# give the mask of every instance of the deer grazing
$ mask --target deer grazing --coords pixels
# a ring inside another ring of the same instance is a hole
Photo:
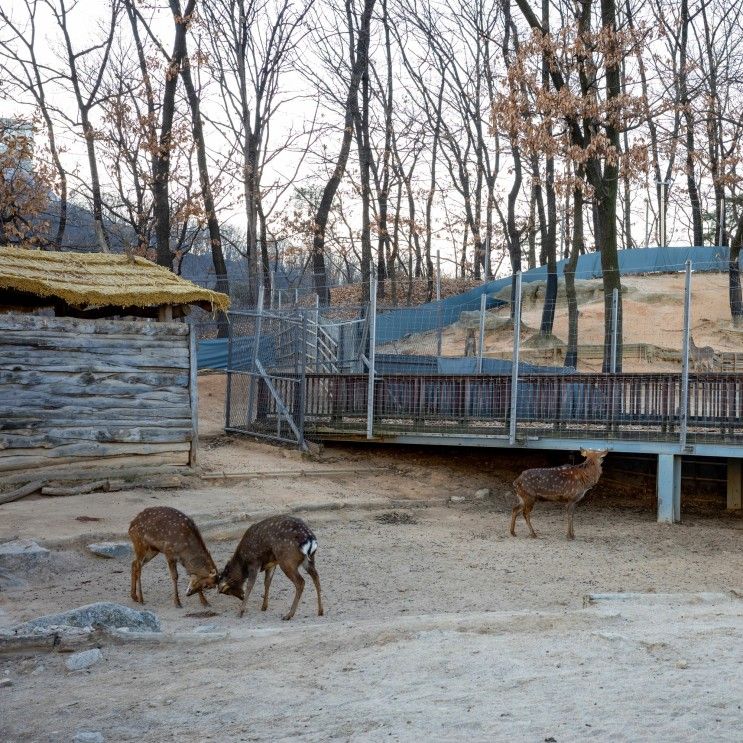
[[[135,556],[132,563],[131,582],[131,597],[135,602],[144,603],[141,582],[141,574],[143,565],[162,552],[166,559],[173,584],[175,606],[181,608],[177,582],[178,580],[177,563],[181,562],[191,577],[186,595],[190,596],[198,592],[202,606],[209,605],[203,593],[205,589],[216,587],[218,580],[218,571],[198,529],[192,519],[178,510],[168,507],[154,507],[145,509],[136,516],[131,523],[128,532],[133,545]]]
[[[710,346],[697,347],[692,337],[690,334],[689,341],[689,352],[692,366],[695,371],[701,371],[705,370],[714,371],[715,359],[716,355],[714,349]]]
[[[581,500],[589,489],[596,485],[602,473],[602,462],[608,451],[598,451],[581,449],[581,455],[585,457],[585,461],[577,465],[564,465],[552,468],[537,468],[524,471],[514,482],[518,503],[512,510],[510,532],[512,536],[516,536],[515,527],[517,516],[522,513],[533,538],[537,536],[531,523],[530,514],[536,501],[550,501],[566,504],[567,520],[567,539],[574,539],[573,516],[576,503]]]
[[[267,610],[269,590],[275,568],[279,566],[295,587],[295,596],[289,612],[282,618],[289,621],[294,615],[303,592],[305,582],[299,571],[299,567],[303,566],[314,582],[318,604],[318,615],[322,616],[324,612],[322,604],[320,582],[314,561],[317,544],[314,534],[302,520],[289,516],[275,516],[263,520],[249,527],[240,541],[233,556],[226,565],[219,578],[219,593],[235,596],[242,601],[239,616],[243,616],[251,592],[259,572],[265,571],[264,593],[261,611]]]

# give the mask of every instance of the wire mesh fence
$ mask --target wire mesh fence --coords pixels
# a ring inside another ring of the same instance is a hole
[[[355,434],[370,437],[414,433],[506,437],[511,443],[545,437],[581,440],[618,440],[675,442],[682,448],[695,443],[739,440],[743,422],[743,364],[739,360],[741,335],[726,313],[727,275],[719,272],[693,274],[689,265],[671,273],[622,277],[618,282],[580,273],[557,280],[556,288],[547,281],[510,282],[496,293],[480,292],[478,309],[473,309],[472,297],[435,302],[408,309],[379,308],[374,291],[369,305],[285,306],[232,314],[229,368],[231,379],[228,427],[287,440]]]

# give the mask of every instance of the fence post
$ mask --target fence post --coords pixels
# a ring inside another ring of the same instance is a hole
[[[692,265],[691,261],[687,259],[686,264],[684,310],[684,324],[682,354],[682,367],[679,432],[679,442],[682,452],[686,447],[688,423],[689,372],[689,359],[691,315],[691,281]]]
[[[305,425],[306,391],[306,365],[304,362],[304,355],[300,355],[301,363],[300,367],[299,388],[298,414],[295,414],[296,422],[297,427],[300,433],[299,447],[304,450],[306,449],[305,439],[304,435]],[[302,338],[305,339],[307,332],[307,317],[306,312],[302,312]]]
[[[376,331],[377,287],[377,280],[376,273],[372,270],[370,277],[370,294],[369,317],[368,323],[369,329],[369,353],[367,403],[367,439],[373,439],[374,415],[375,369]]]
[[[520,351],[520,335],[521,313],[522,291],[522,275],[520,271],[516,275],[516,279],[514,311],[514,339],[512,363],[511,386],[511,398],[509,426],[509,443],[514,446],[516,439],[517,407],[518,377],[518,370]]]
[[[231,317],[231,313],[226,313],[228,328],[227,364],[227,380],[225,406],[225,429],[230,428],[231,400],[232,372],[233,346],[233,325]]]
[[[618,302],[619,296],[618,289],[614,288],[612,292],[612,322],[611,361],[610,370],[612,374],[616,374],[617,368],[618,322]]]
[[[440,301],[441,297],[441,270],[440,251],[437,250],[436,257],[436,302]]]
[[[258,288],[258,298],[256,310],[256,327],[250,372],[250,382],[248,400],[248,413],[246,423],[249,427],[252,421],[252,418],[257,385],[256,377],[257,367],[256,362],[259,352],[262,328],[262,322],[264,298],[264,287],[261,283]]]
[[[477,375],[482,373],[483,359],[483,352],[485,329],[485,313],[487,297],[485,293],[481,294],[480,307],[479,334],[476,371]]]

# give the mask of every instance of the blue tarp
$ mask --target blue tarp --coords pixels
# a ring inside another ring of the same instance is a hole
[[[503,304],[491,296],[511,284],[511,276],[485,283],[462,294],[412,308],[398,309],[379,315],[376,321],[377,344],[382,345],[399,339],[406,335],[427,331],[456,322],[461,312],[479,310],[481,294],[485,293],[488,297],[486,307],[491,308]],[[686,261],[691,260],[695,271],[728,271],[728,247],[686,247],[662,248],[658,247],[618,251],[620,271],[623,275],[654,273],[665,273],[683,270]],[[198,343],[198,369],[227,369],[227,339],[203,340]],[[601,253],[591,253],[579,257],[575,277],[582,279],[601,277]],[[407,367],[423,363],[415,359],[425,358],[401,355],[398,361],[384,362],[392,365],[385,373],[395,373],[391,367],[399,365],[402,373],[407,373]],[[547,273],[546,265],[522,273],[522,282],[529,282],[546,279]],[[558,277],[564,274],[564,260],[557,263]],[[469,361],[466,359],[442,359],[442,361]],[[510,374],[510,362],[501,362],[508,364]]]

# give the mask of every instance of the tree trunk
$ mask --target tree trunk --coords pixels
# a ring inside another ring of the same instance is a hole
[[[175,110],[175,99],[180,68],[186,51],[186,36],[188,24],[197,0],[189,0],[183,13],[178,0],[168,0],[175,23],[175,34],[173,50],[165,78],[163,93],[161,127],[157,150],[154,154],[152,162],[153,180],[152,190],[153,194],[153,212],[155,227],[157,264],[172,269],[172,255],[170,245],[170,207],[169,194],[170,160],[172,128]]]
[[[738,328],[743,327],[743,296],[741,288],[741,284],[739,260],[741,249],[743,245],[743,214],[739,219],[735,232],[732,237],[730,245],[729,266],[729,300],[731,315],[731,319],[734,327]]]
[[[352,68],[348,94],[345,105],[345,116],[342,143],[334,171],[324,189],[316,215],[312,252],[312,259],[315,287],[321,303],[327,305],[330,301],[325,262],[325,236],[328,219],[334,196],[345,171],[353,136],[353,102],[357,97],[362,75],[368,68],[368,58],[371,16],[376,0],[365,0],[357,37],[356,53]]]
[[[540,335],[544,337],[553,334],[558,285],[556,259],[557,261],[557,214],[556,195],[554,185],[554,158],[548,157],[546,161],[546,177],[547,221],[546,228],[543,232],[543,249],[546,259],[548,273],[547,277],[544,304],[540,327]]]
[[[575,286],[575,276],[578,259],[583,243],[583,193],[581,187],[576,187],[573,192],[573,223],[572,248],[568,259],[564,267],[565,286],[567,299],[568,317],[568,336],[566,353],[564,363],[566,368],[577,368],[578,352],[578,310]]]
[[[216,291],[229,295],[229,286],[226,266],[222,249],[221,236],[208,170],[202,121],[200,111],[200,102],[192,78],[189,60],[184,37],[184,53],[181,74],[186,92],[192,116],[192,132],[196,150],[201,192],[207,219],[207,225],[210,241],[210,249],[216,277]],[[228,337],[228,326],[225,312],[219,312],[217,316],[218,337],[223,338]]]

